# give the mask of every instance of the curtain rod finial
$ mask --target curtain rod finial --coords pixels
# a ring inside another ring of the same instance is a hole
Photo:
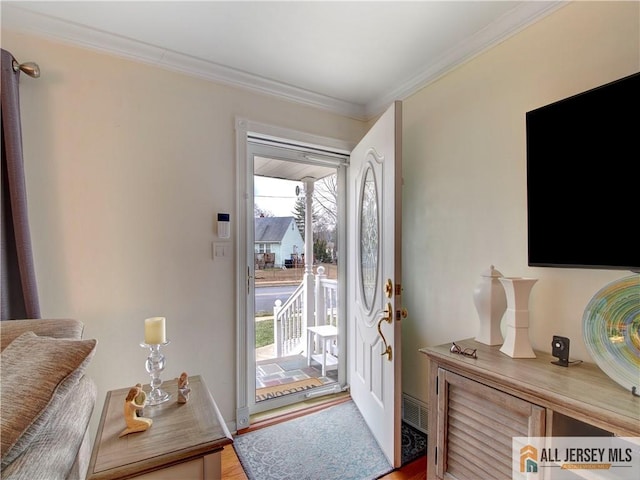
[[[16,72],[19,70],[28,75],[34,78],[40,77],[40,70],[38,64],[34,62],[28,62],[20,64],[14,59],[12,63],[13,70]]]

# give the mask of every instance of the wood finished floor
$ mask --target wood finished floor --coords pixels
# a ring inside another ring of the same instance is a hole
[[[244,433],[292,419],[311,412],[349,400],[348,396],[343,396],[328,402],[298,410],[292,411],[259,421],[248,428],[238,433]],[[425,456],[406,465],[397,470],[390,473],[380,478],[383,480],[426,480],[427,464],[427,460]],[[249,480],[246,475],[232,446],[226,446],[222,453],[222,478],[225,480]]]

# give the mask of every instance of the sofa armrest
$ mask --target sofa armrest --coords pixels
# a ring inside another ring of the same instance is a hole
[[[95,383],[88,376],[83,376],[75,388],[69,394],[73,400],[61,404],[43,430],[33,441],[28,448],[0,473],[0,477],[4,480],[32,480],[36,479],[59,480],[85,480],[91,455],[90,422],[96,401],[97,391]]]
[[[37,335],[58,338],[82,339],[84,324],[78,320],[70,319],[25,319],[21,320],[8,320],[0,321],[0,352],[15,339],[26,332],[31,331]]]

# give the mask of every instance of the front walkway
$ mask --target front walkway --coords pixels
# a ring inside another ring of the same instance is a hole
[[[262,347],[256,348],[256,362],[258,363],[264,360],[270,360],[274,358],[275,353],[274,344],[270,344]]]

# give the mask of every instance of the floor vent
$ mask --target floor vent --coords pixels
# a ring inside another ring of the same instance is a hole
[[[406,394],[403,394],[402,401],[402,420],[411,426],[421,431],[426,434],[428,433],[428,405],[421,401]]]

